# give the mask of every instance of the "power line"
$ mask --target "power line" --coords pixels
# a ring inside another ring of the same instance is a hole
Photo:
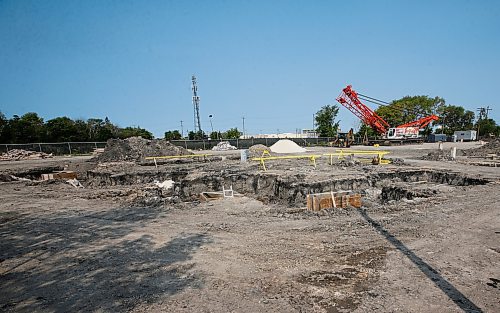
[[[477,110],[479,113],[478,117],[478,121],[485,119],[488,119],[488,112],[493,110],[488,106],[486,107],[481,107],[477,108]]]

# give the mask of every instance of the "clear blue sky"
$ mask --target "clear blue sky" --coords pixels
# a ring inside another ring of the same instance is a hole
[[[107,117],[121,126],[141,126],[162,137],[165,130],[180,129],[180,120],[184,121],[184,130],[193,128],[193,113],[190,84],[191,74],[198,76],[202,126],[205,131],[211,130],[208,115],[213,114],[214,128],[222,130],[241,125],[243,115],[248,133],[285,131],[294,132],[296,128],[311,128],[313,114],[323,105],[332,103],[345,85],[350,84],[361,93],[384,100],[398,99],[406,95],[442,96],[450,104],[460,105],[475,111],[477,107],[489,105],[494,110],[489,114],[500,123],[500,106],[495,96],[500,86],[500,1],[277,1],[165,1],[76,1],[68,0],[54,1],[0,0],[0,110],[9,117],[32,111],[37,112],[46,120],[59,116],[75,118]],[[358,120],[342,107],[339,116],[343,130],[356,125]]]

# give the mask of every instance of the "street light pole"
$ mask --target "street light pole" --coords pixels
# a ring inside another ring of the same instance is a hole
[[[213,116],[211,113],[209,116],[210,120],[211,130],[211,134],[213,134],[214,130],[213,129],[213,125],[212,120]],[[218,138],[218,135],[217,136]]]

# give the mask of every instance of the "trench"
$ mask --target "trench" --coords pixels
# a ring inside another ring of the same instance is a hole
[[[15,170],[6,171],[7,176],[8,175],[12,175],[20,178],[24,178],[34,180],[39,180],[42,174],[51,173],[64,170],[64,166],[44,166],[42,167],[36,167],[27,169]]]
[[[191,201],[197,199],[202,192],[213,191],[221,191],[223,187],[232,186],[235,191],[264,202],[285,205],[291,207],[303,207],[306,202],[306,195],[313,193],[350,190],[360,193],[364,196],[368,196],[368,191],[374,191],[380,202],[395,201],[433,196],[440,191],[436,186],[466,186],[483,185],[490,182],[486,179],[466,176],[461,173],[425,169],[406,169],[401,170],[381,172],[338,178],[334,177],[316,181],[308,181],[308,177],[304,174],[293,174],[283,175],[262,172],[244,173],[234,170],[227,170],[207,172],[200,171],[193,176],[193,171],[183,170],[165,171],[159,170],[128,173],[100,173],[91,171],[87,173],[87,184],[91,186],[109,186],[143,184],[170,179],[175,182],[173,193],[184,201]]]

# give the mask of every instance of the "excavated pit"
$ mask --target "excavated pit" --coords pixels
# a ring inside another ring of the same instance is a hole
[[[486,179],[471,177],[458,173],[424,169],[408,169],[364,174],[350,175],[346,177],[335,177],[315,180],[302,173],[284,175],[275,173],[257,172],[243,173],[237,170],[204,171],[200,168],[199,170],[175,170],[171,171],[159,170],[152,170],[136,172],[123,172],[119,173],[91,171],[87,173],[87,185],[96,187],[101,186],[108,186],[146,184],[156,181],[172,180],[175,182],[173,194],[185,201],[197,200],[201,192],[221,191],[223,187],[232,186],[234,190],[247,196],[255,198],[264,202],[285,205],[291,207],[303,207],[306,202],[306,195],[313,193],[350,190],[360,193],[365,197],[375,197],[382,203],[394,200],[421,198],[431,197],[442,191],[442,186],[463,186],[482,185],[488,183]]]
[[[64,170],[64,166],[44,166],[40,167],[36,167],[28,169],[14,170],[6,171],[5,175],[12,175],[16,177],[28,179],[33,180],[40,180],[40,178],[42,174],[51,173]]]

